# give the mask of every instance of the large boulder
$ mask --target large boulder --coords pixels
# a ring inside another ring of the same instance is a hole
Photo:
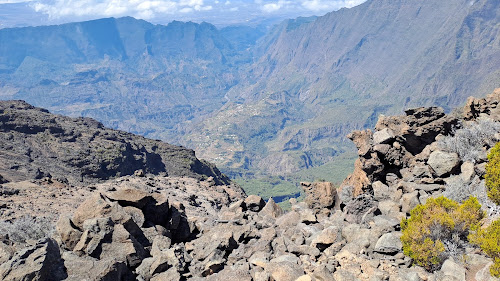
[[[119,223],[131,220],[131,217],[123,209],[117,202],[113,202],[107,198],[104,194],[100,193],[96,193],[82,203],[76,210],[73,215],[72,221],[76,228],[83,229],[83,224],[86,220],[95,218],[104,217],[110,217],[114,223]]]
[[[127,189],[123,189],[107,193],[106,195],[109,199],[113,201],[117,201],[121,206],[132,206],[141,209],[145,207],[148,203],[154,200],[151,193],[141,190],[129,188]]]
[[[244,201],[246,208],[247,209],[254,212],[258,212],[264,207],[266,203],[265,202],[260,196],[254,195],[249,195]]]
[[[75,246],[73,251],[82,255],[87,255],[98,259],[102,251],[102,243],[110,243],[114,226],[113,221],[108,217],[104,218],[99,218],[89,219],[84,222],[82,226],[84,231],[79,241]]]
[[[63,261],[61,258],[58,245],[53,239],[46,238],[39,241],[34,245],[23,249],[14,255],[11,259],[0,266],[0,280],[7,281],[29,280],[50,281],[64,280],[67,276],[64,267]]]
[[[391,129],[387,128],[384,128],[384,129],[377,131],[373,134],[373,143],[376,144],[387,144],[396,138],[395,137],[394,133]]]
[[[88,280],[111,281],[119,280],[122,281],[132,281],[136,280],[133,274],[124,261],[119,261],[113,258],[99,259],[99,260],[86,256],[81,257],[71,252],[64,252],[62,256],[68,277],[67,280]],[[53,281],[58,279],[49,279]]]
[[[165,225],[170,209],[169,203],[166,197],[160,194],[148,192],[133,188],[124,188],[118,190],[106,193],[106,196],[109,200],[118,202],[120,206],[125,207],[127,212],[133,217],[137,217],[133,220],[140,222],[144,220],[156,225]],[[138,210],[142,211],[143,219],[140,213],[136,212]],[[132,207],[137,209],[132,209]]]
[[[367,194],[361,194],[345,204],[344,211],[346,215],[345,220],[351,223],[357,223],[366,222],[369,217],[374,215],[374,213],[378,210],[376,202],[371,195]]]
[[[402,251],[402,244],[400,239],[401,235],[401,232],[390,232],[392,233],[387,233],[381,236],[378,240],[375,246],[374,250],[377,252],[385,254],[395,254]]]
[[[330,226],[330,227],[324,229],[312,239],[311,246],[316,247],[321,250],[323,250],[327,248],[334,243],[338,241],[341,235],[339,234],[341,233],[338,227],[334,226]]]
[[[455,153],[450,153],[437,150],[430,154],[428,161],[429,166],[432,168],[437,177],[441,177],[449,174],[455,171],[458,167],[460,163],[459,156]]]
[[[141,260],[146,257],[146,252],[141,244],[137,241],[135,237],[128,232],[122,224],[114,224],[110,217],[103,218],[96,218],[85,221],[83,225],[84,231],[79,242],[77,244],[74,249],[75,252],[93,257],[98,259],[109,258],[114,258],[119,261],[124,261],[129,266],[134,267],[141,263]]]
[[[400,201],[401,207],[401,211],[409,214],[411,210],[415,207],[420,203],[419,201],[418,194],[419,196],[419,191],[415,190],[414,192],[408,193],[403,194],[401,199]]]
[[[294,281],[303,275],[304,275],[304,270],[297,264],[293,262],[287,261],[273,261],[266,265],[265,270],[269,273],[273,280],[280,281]]]
[[[75,227],[69,216],[62,215],[59,219],[56,225],[56,231],[59,236],[64,247],[69,250],[73,250],[76,245],[79,241],[83,232]]]
[[[283,211],[279,205],[275,203],[275,202],[271,196],[266,204],[259,213],[259,215],[264,216],[273,217],[271,218],[276,218],[283,214]]]
[[[443,264],[439,273],[440,273],[445,277],[450,277],[454,278],[451,280],[461,281],[465,281],[466,279],[466,269],[461,265],[457,263],[451,258],[448,258]]]
[[[306,194],[305,202],[309,208],[313,209],[330,208],[334,207],[336,200],[338,200],[336,187],[330,182],[318,182],[310,183],[302,182],[301,185],[304,190]]]

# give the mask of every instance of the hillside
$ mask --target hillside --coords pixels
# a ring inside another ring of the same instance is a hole
[[[341,181],[354,160],[355,148],[345,137],[350,131],[372,127],[380,114],[398,114],[408,107],[436,105],[444,108],[445,112],[464,103],[468,95],[479,96],[500,86],[500,4],[496,1],[486,0],[470,1],[370,0],[356,7],[332,12],[320,17],[298,18],[284,21],[265,34],[262,27],[229,27],[219,30],[209,23],[173,22],[167,25],[155,25],[131,18],[107,19],[53,26],[6,29],[0,29],[0,99],[21,99],[59,114],[91,117],[110,127],[185,146],[198,151],[198,156],[214,163],[227,174],[254,188],[251,192],[264,189],[273,190],[269,195],[295,194],[301,190],[295,183],[301,180],[325,179],[336,182]]]
[[[480,95],[500,86],[500,3],[496,1],[422,1],[408,0],[396,1],[372,0],[351,9],[343,9],[315,19],[298,19],[284,22],[262,39],[256,49],[261,57],[245,69],[239,84],[229,90],[227,96],[229,100],[221,109],[198,125],[185,138],[186,145],[197,149],[202,157],[210,159],[231,174],[236,175],[250,171],[274,175],[295,173],[301,170],[329,163],[343,152],[353,150],[344,137],[352,130],[372,127],[380,114],[394,114],[413,106],[438,105],[447,110],[464,103],[469,94]]]
[[[246,60],[245,56],[229,43],[213,25],[207,23],[173,22],[165,26],[157,25],[127,17],[117,19],[113,18],[52,26],[0,29],[0,95],[2,99],[21,99],[61,114],[95,118],[114,128],[174,142],[182,132],[183,124],[197,119],[221,107],[224,102],[224,90],[236,83],[234,65]],[[240,27],[224,32],[229,38],[240,31]],[[246,31],[248,35],[260,32],[252,29]]]
[[[104,127],[101,123],[89,118],[72,118],[51,114],[47,110],[34,107],[22,101],[0,101],[0,179],[4,182],[15,182],[29,180],[40,180],[45,178],[64,184],[70,184],[80,186],[109,179],[136,173],[180,177],[184,176],[202,180],[212,177],[212,181],[218,184],[230,184],[229,179],[224,175],[212,164],[196,158],[194,151],[181,147],[168,144],[161,141],[148,139],[133,134]]]

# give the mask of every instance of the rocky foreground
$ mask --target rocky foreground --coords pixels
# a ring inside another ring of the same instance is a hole
[[[266,203],[258,196],[247,196],[235,186],[218,184],[213,178],[197,179],[182,177],[146,176],[140,173],[86,186],[71,194],[70,187],[58,186],[57,182],[45,180],[6,184],[0,190],[0,210],[3,216],[15,221],[19,214],[33,212],[39,216],[50,213],[50,195],[43,197],[45,204],[15,204],[25,196],[32,196],[45,190],[54,193],[53,207],[61,210],[53,234],[39,240],[15,241],[4,233],[0,247],[0,280],[277,280],[282,281],[309,280],[413,280],[498,280],[490,276],[491,259],[472,246],[456,250],[437,272],[429,272],[414,264],[402,251],[400,222],[417,205],[442,194],[457,199],[477,194],[491,221],[498,216],[497,208],[483,196],[486,152],[500,138],[498,122],[500,118],[500,89],[484,99],[469,99],[465,108],[448,115],[439,108],[420,108],[407,110],[405,116],[381,117],[374,132],[370,130],[353,132],[350,137],[357,146],[359,156],[353,173],[338,190],[330,183],[301,183],[307,198],[302,202],[292,201],[292,210],[285,212],[271,199]],[[451,145],[464,130],[472,130],[486,125],[490,132],[466,149]],[[66,202],[66,209],[58,207]]]

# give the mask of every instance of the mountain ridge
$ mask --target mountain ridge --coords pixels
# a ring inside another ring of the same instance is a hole
[[[439,105],[448,110],[464,102],[468,95],[480,96],[500,86],[499,4],[494,1],[394,1],[372,0],[350,9],[342,9],[320,17],[302,18],[284,21],[265,35],[258,29],[239,28],[219,30],[208,24],[174,22],[168,26],[155,25],[129,18],[103,20],[114,30],[118,30],[119,44],[103,47],[101,53],[92,51],[101,58],[90,63],[57,64],[32,56],[26,56],[21,65],[8,73],[2,62],[0,77],[0,92],[3,99],[23,99],[57,113],[95,118],[112,127],[194,148],[201,157],[216,163],[228,174],[237,177],[244,174],[256,176],[291,174],[304,170],[309,180],[330,176],[314,173],[310,168],[327,169],[339,159],[354,151],[352,144],[344,137],[349,131],[373,126],[380,114],[396,114],[411,106]],[[10,40],[0,40],[0,61],[9,61],[1,52]],[[84,36],[75,41],[90,44],[92,38]],[[246,34],[252,39],[246,42],[241,34]],[[73,29],[82,24],[69,24]],[[84,25],[99,25],[98,21]]]
[[[492,1],[461,1],[368,1],[356,7],[333,12],[291,29],[286,26],[294,22],[283,23],[273,41],[269,43],[261,58],[249,68],[243,82],[230,89],[227,95],[230,101],[210,118],[202,122],[186,140],[190,147],[206,148],[204,143],[198,142],[208,136],[216,136],[220,150],[212,146],[209,159],[232,145],[224,143],[224,136],[236,135],[236,140],[245,138],[245,126],[214,131],[208,124],[218,129],[217,122],[233,115],[240,119],[231,123],[242,123],[253,118],[249,112],[246,117],[236,113],[254,110],[259,107],[260,112],[274,112],[289,111],[288,115],[275,114],[272,118],[286,120],[284,127],[263,125],[275,134],[272,143],[286,143],[298,138],[304,128],[324,130],[328,128],[347,126],[346,131],[373,126],[379,114],[395,114],[408,107],[436,104],[447,110],[464,102],[469,95],[479,95],[492,90],[499,85],[500,48],[498,23],[500,6]],[[337,147],[339,151],[351,150],[342,139],[310,138],[302,144],[317,142],[315,147]],[[288,101],[279,105],[264,102],[276,93],[286,93]],[[229,167],[238,166],[242,157],[229,157],[215,162]],[[287,149],[274,146],[268,140],[265,145],[284,157]],[[265,158],[272,152],[265,152],[253,159],[255,163],[266,163],[271,158]],[[295,167],[288,172],[300,170],[301,159],[295,159]],[[250,145],[239,149],[246,152],[258,149]],[[308,150],[296,149],[297,154]],[[302,112],[301,116],[291,112]],[[283,172],[277,167],[276,173]]]
[[[90,118],[72,118],[51,114],[47,110],[34,107],[22,101],[0,101],[0,152],[1,165],[0,174],[3,181],[10,181],[37,180],[44,178],[74,185],[81,185],[96,182],[127,175],[140,174],[148,174],[179,177],[186,176],[200,180],[206,180],[210,179],[217,184],[231,184],[230,180],[213,165],[203,160],[196,158],[194,151],[162,142],[158,140],[153,140],[121,131],[105,128],[102,123]]]

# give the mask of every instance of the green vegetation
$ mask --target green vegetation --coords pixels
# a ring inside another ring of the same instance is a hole
[[[402,233],[401,239],[404,253],[411,258],[419,265],[430,271],[438,270],[443,262],[450,256],[459,254],[456,249],[464,248],[469,231],[478,229],[480,225],[480,221],[484,216],[481,206],[475,197],[471,197],[462,204],[456,202],[443,196],[436,198],[429,198],[425,205],[417,205],[411,212],[411,217],[408,219],[403,219],[401,223]]]
[[[266,200],[270,197],[289,197],[303,191],[300,187],[300,182],[307,181],[311,182],[318,181],[328,181],[338,185],[345,179],[347,175],[353,171],[356,153],[351,152],[342,154],[333,161],[320,166],[314,167],[309,169],[305,169],[292,175],[280,176],[253,176],[245,175],[234,180],[244,189],[247,194],[253,194],[261,196]],[[286,208],[287,203],[289,206],[288,200],[285,200],[279,205]],[[300,201],[302,198],[302,194],[298,199]]]
[[[498,205],[500,204],[500,143],[497,143],[491,150],[488,156],[488,162],[486,166],[485,182],[488,189],[488,196],[492,201]]]
[[[496,277],[500,277],[500,220],[496,220],[489,226],[485,229],[479,229],[474,233],[469,236],[469,240],[474,244],[480,246],[483,251],[492,258],[494,259],[494,264],[490,268],[490,272],[492,276]]]
[[[270,197],[286,196],[298,193],[301,191],[298,183],[294,183],[288,179],[283,177],[273,176],[264,177],[253,179],[244,179],[242,178],[234,180],[241,185],[247,194],[254,194],[260,196],[266,200]]]
[[[477,231],[469,235],[469,239],[473,244],[477,245],[489,256],[494,259],[494,263],[490,268],[491,275],[495,277],[500,277],[500,218],[486,228],[482,229],[478,228]],[[488,162],[486,166],[485,182],[487,187],[487,192],[488,196],[495,204],[500,205],[500,141],[491,150],[488,155]]]

